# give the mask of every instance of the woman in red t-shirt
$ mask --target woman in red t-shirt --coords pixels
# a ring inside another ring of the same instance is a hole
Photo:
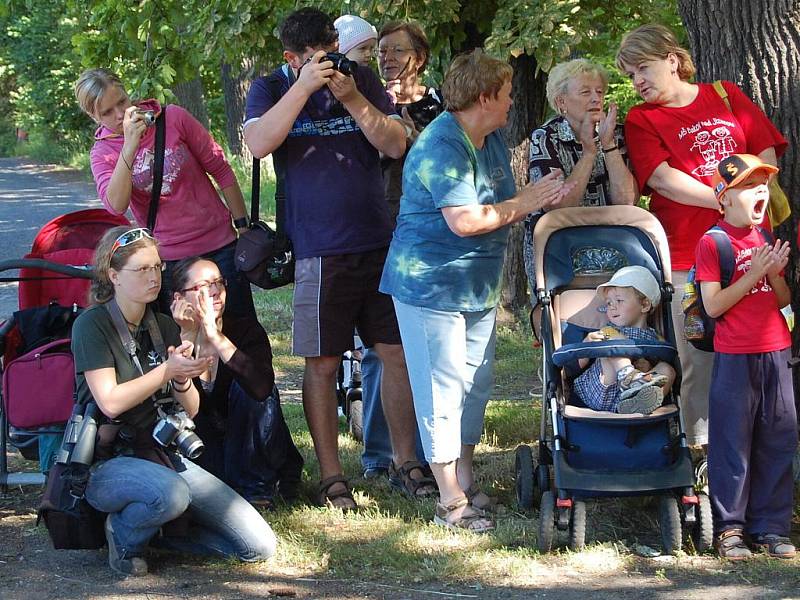
[[[634,174],[643,193],[651,196],[650,209],[658,218],[666,231],[672,262],[672,283],[679,292],[685,284],[688,271],[695,262],[695,248],[700,238],[719,219],[718,204],[711,187],[711,176],[720,160],[734,153],[757,154],[762,161],[775,165],[788,144],[762,111],[734,83],[722,82],[730,103],[730,110],[712,84],[690,82],[696,71],[688,51],[679,45],[673,33],[662,25],[643,25],[624,36],[617,54],[617,66],[631,78],[634,88],[644,101],[630,110],[625,123],[625,136]],[[678,334],[677,343],[682,369],[681,401],[687,438],[690,445],[707,444],[708,392],[714,354],[695,350]],[[682,323],[683,317],[679,302],[672,302],[673,322]]]

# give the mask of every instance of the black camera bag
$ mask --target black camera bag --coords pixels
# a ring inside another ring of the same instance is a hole
[[[90,477],[90,465],[96,439],[96,424],[97,406],[94,402],[87,404],[75,404],[58,454],[58,458],[49,471],[46,486],[38,510],[37,525],[40,519],[44,521],[55,549],[98,549],[106,544],[104,528],[105,514],[94,509],[85,498],[85,491]],[[93,426],[84,428],[87,423]]]
[[[89,465],[55,463],[49,472],[46,487],[38,511],[38,519],[45,521],[54,549],[98,549],[105,545],[106,541],[104,523],[105,514],[94,509],[85,499],[84,493],[89,476]]]
[[[285,183],[288,151],[285,142],[272,153],[276,180],[275,202],[276,206],[276,231],[260,219],[259,209],[260,191],[260,160],[254,157],[252,170],[251,209],[250,228],[240,235],[235,248],[235,262],[237,270],[244,273],[250,282],[264,289],[274,289],[293,282],[295,261],[292,245],[285,233],[285,204],[286,200]],[[281,95],[281,82],[278,76],[267,80],[272,96],[277,100]],[[293,70],[287,66],[286,72],[290,87],[294,81]]]

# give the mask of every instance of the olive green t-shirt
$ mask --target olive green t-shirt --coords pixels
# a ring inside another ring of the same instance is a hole
[[[114,367],[118,383],[123,383],[137,378],[141,375],[124,347],[108,310],[103,305],[96,305],[83,312],[76,320],[73,327],[71,346],[75,364],[77,399],[78,403],[86,403],[93,399],[85,378],[85,371]],[[137,355],[145,373],[160,365],[166,357],[161,357],[155,349],[144,321],[138,332],[132,334],[137,344]],[[118,420],[138,428],[151,429],[156,422],[156,411],[152,401],[148,399],[119,416]],[[166,347],[177,346],[181,343],[179,326],[168,316],[160,313],[155,313],[159,329]]]

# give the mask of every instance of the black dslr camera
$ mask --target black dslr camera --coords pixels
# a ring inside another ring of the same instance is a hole
[[[204,443],[194,432],[195,424],[185,411],[176,403],[159,406],[157,410],[159,418],[154,427],[152,436],[159,444],[165,447],[174,445],[183,456],[190,459],[196,459],[204,451]]]
[[[333,68],[346,76],[352,76],[357,69],[358,63],[347,58],[344,54],[336,52],[329,52],[322,58],[320,62],[327,60],[333,62]]]

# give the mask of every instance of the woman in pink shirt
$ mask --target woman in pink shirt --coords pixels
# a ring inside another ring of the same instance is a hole
[[[244,231],[248,224],[243,196],[237,180],[220,147],[203,126],[182,107],[175,105],[161,106],[156,100],[146,100],[133,104],[118,77],[107,69],[93,69],[84,72],[75,85],[75,94],[82,110],[99,125],[90,155],[92,171],[100,198],[109,213],[122,214],[130,207],[136,221],[143,227],[147,224],[153,178],[155,128],[148,121],[143,111],[153,111],[154,116],[166,111],[166,135],[162,186],[154,232],[161,256],[167,261],[163,290],[170,290],[171,263],[196,254],[212,260],[218,265],[227,283],[228,310],[241,315],[255,315],[249,281],[235,269],[234,254],[237,230]],[[167,314],[170,299],[165,297],[159,301]],[[221,191],[224,203],[211,181],[209,174]]]

